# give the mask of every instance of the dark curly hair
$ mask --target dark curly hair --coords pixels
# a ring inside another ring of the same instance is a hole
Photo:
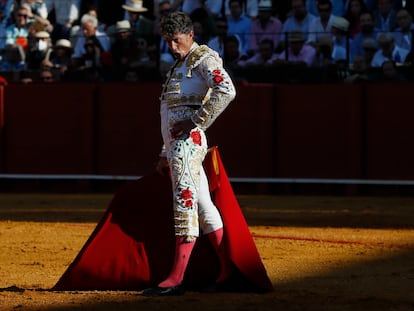
[[[172,36],[178,33],[188,34],[193,30],[193,26],[191,18],[186,14],[182,12],[172,12],[166,16],[162,17],[160,24],[160,30],[162,35],[167,36]]]

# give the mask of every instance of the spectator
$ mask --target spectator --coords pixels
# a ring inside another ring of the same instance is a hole
[[[360,17],[362,13],[368,12],[368,9],[364,1],[365,0],[350,0],[349,5],[344,16],[349,22],[349,34],[352,39],[357,33],[361,32],[361,28]]]
[[[241,52],[240,47],[240,43],[239,38],[233,35],[230,35],[225,38],[224,45],[224,55],[223,62],[224,66],[228,71],[233,73],[234,75],[234,71],[240,68],[240,64],[241,64],[246,60],[248,59],[247,54]]]
[[[252,21],[252,24],[249,39],[249,49],[255,53],[259,51],[259,46],[260,42],[266,39],[272,40],[275,50],[279,44],[279,40],[282,29],[282,22],[277,18],[272,15],[272,2],[269,0],[262,0],[259,4],[258,18]]]
[[[319,37],[318,43],[316,47],[317,52],[316,53],[316,65],[319,67],[325,67],[331,65],[347,62],[347,55],[346,50],[343,46],[335,44],[335,43],[331,35],[324,35]]]
[[[207,45],[214,50],[223,58],[224,56],[224,42],[227,35],[228,28],[227,19],[223,17],[222,17],[215,19],[215,36],[212,37],[209,41]]]
[[[21,72],[25,70],[26,70],[25,53],[21,45],[17,44],[8,44],[5,49],[3,59],[0,65],[0,70],[3,71],[16,71]]]
[[[214,26],[214,20],[210,18],[206,10],[202,8],[199,8],[194,10],[190,16],[193,23],[195,41],[199,44],[207,44],[209,40],[212,35]]]
[[[258,2],[261,0],[244,0],[242,4],[242,12],[243,14],[251,19],[255,19],[257,17],[258,13]],[[230,5],[229,6],[230,0],[225,0],[224,3],[224,9],[225,15],[228,19],[229,18],[231,14]]]
[[[156,60],[152,59],[149,53],[149,45],[146,39],[144,38],[137,38],[135,41],[135,48],[136,52],[134,54],[129,64],[129,67],[136,68],[148,69],[149,68],[156,68]]]
[[[48,68],[43,68],[40,70],[39,79],[40,81],[44,83],[52,83],[56,82],[56,80],[54,74],[52,70]]]
[[[182,3],[182,11],[189,15],[193,14],[193,12],[197,9],[202,9],[206,11],[208,15],[211,19],[215,19],[216,17],[220,16],[223,5],[223,0],[207,0],[201,1],[187,0],[183,0]]]
[[[393,34],[389,32],[379,33],[377,39],[378,44],[380,49],[375,53],[371,62],[371,67],[381,67],[384,61],[390,60],[398,64],[402,64],[404,63],[409,52],[409,50],[403,49],[400,47],[395,45]]]
[[[354,61],[349,67],[349,74],[344,80],[344,82],[349,83],[354,83],[363,82],[371,80],[371,76],[369,72],[369,64],[363,55],[359,55],[355,56]]]
[[[248,43],[251,27],[252,22],[250,18],[243,14],[243,4],[241,0],[229,0],[230,15],[228,18],[228,27],[229,25],[228,34],[230,35],[234,35],[238,36],[241,43],[241,49],[243,53],[247,53],[249,49]]]
[[[319,37],[326,34],[330,34],[331,30],[331,26],[333,21],[335,17],[332,13],[332,2],[329,0],[319,0],[317,3],[318,15],[319,16],[312,20],[309,26],[308,44],[312,44],[313,46],[317,45]]]
[[[378,44],[376,40],[372,38],[365,38],[361,45],[362,47],[362,54],[360,55],[363,55],[369,67],[371,67],[371,63],[373,58],[375,54],[378,50],[379,48]]]
[[[165,12],[161,12],[162,9],[163,11],[162,4],[164,3],[168,3],[168,8],[169,12],[173,12],[179,10],[181,10],[181,4],[182,0],[154,0],[153,3],[153,9],[154,15],[156,20],[160,20],[161,16],[165,14]],[[157,29],[157,33],[159,32]]]
[[[72,59],[73,49],[70,41],[66,39],[60,39],[54,44],[52,53],[41,63],[41,67],[46,67],[53,68],[58,71],[61,78],[61,80],[65,79],[68,74],[68,72],[72,70]]]
[[[34,38],[35,36],[36,44],[29,49],[26,53],[26,57],[27,67],[30,70],[38,70],[40,67],[43,60],[48,59],[52,51],[52,45],[49,33],[45,31],[42,31],[35,33]]]
[[[103,52],[108,52],[110,49],[110,42],[109,38],[106,33],[102,32],[97,29],[98,25],[98,20],[93,16],[86,14],[82,16],[81,21],[82,34],[77,41],[75,47],[73,58],[78,58],[85,54],[86,50],[85,49],[87,39],[94,41],[94,46],[98,47]]]
[[[29,17],[30,12],[28,8],[24,6],[19,6],[14,12],[14,16],[15,22],[7,27],[5,32],[6,38],[5,45],[11,45],[18,44],[22,47],[24,51],[27,49],[28,43],[28,25],[27,21]]]
[[[394,41],[396,45],[408,50],[411,50],[413,46],[412,44],[414,28],[413,19],[411,14],[405,9],[400,9],[397,13],[397,23],[398,27],[393,34],[394,34]]]
[[[301,31],[291,31],[288,36],[288,47],[284,49],[284,51],[278,55],[277,59],[276,64],[303,64],[309,67],[314,66],[316,58],[316,49],[310,45],[305,44],[306,39],[304,35]]]
[[[44,26],[45,30],[52,33],[53,27],[48,19],[48,11],[45,2],[37,0],[21,0],[21,5],[25,4],[29,6],[31,10],[32,14],[32,19],[40,23]]]
[[[122,7],[127,13],[128,19],[131,25],[131,29],[133,36],[137,38],[139,37],[143,37],[149,40],[153,37],[154,26],[154,22],[142,14],[149,10],[143,6],[143,1],[139,0],[126,0],[126,3]]]
[[[375,80],[377,81],[388,82],[398,82],[405,81],[407,80],[404,74],[399,71],[396,63],[390,60],[388,60],[383,62],[381,66],[381,70],[378,76]]]
[[[276,62],[277,56],[277,55],[274,51],[274,45],[272,40],[270,39],[264,39],[260,42],[259,47],[259,51],[256,53],[251,57],[245,61],[241,61],[239,64],[244,67],[247,66],[267,65],[272,65],[275,60]]]
[[[393,5],[392,0],[378,0],[377,7],[374,11],[374,23],[377,28],[381,31],[386,32],[390,32],[394,30],[396,26],[396,11],[393,7]]]
[[[158,48],[159,53],[158,59],[161,75],[162,76],[166,76],[163,74],[166,70],[168,71],[170,67],[174,62],[175,60],[171,52],[165,39],[161,36],[159,27],[160,21],[163,16],[166,16],[174,10],[171,2],[167,0],[159,1],[158,10],[158,17],[154,25],[154,32]]]
[[[110,72],[108,70],[112,65],[111,54],[105,51],[101,46],[100,42],[93,37],[89,37],[85,38],[84,51],[80,57],[73,58],[74,64],[74,69],[76,69],[76,75],[71,75],[70,79],[77,80],[81,80],[89,82],[100,82],[108,79],[109,77],[103,75]]]
[[[332,0],[332,15],[337,16],[343,16],[345,13],[345,7],[344,0]],[[311,14],[315,16],[319,15],[318,4],[319,0],[307,0],[306,3],[307,11]]]
[[[136,53],[136,42],[134,38],[131,33],[131,28],[130,24],[128,20],[123,20],[116,23],[115,35],[114,40],[111,46],[111,50],[113,61],[113,66],[121,71],[125,70],[129,63]]]
[[[331,35],[332,35],[335,46],[339,46],[343,48],[344,48],[347,52],[349,48],[349,44],[353,41],[348,36],[348,32],[350,23],[346,19],[342,17],[336,16],[333,20],[331,26]]]
[[[62,38],[68,39],[70,36],[70,31],[75,22],[77,22],[79,18],[80,4],[80,0],[44,0],[49,14],[54,10],[54,19],[52,35],[52,42],[56,42],[58,40]]]
[[[363,50],[362,43],[365,39],[370,38],[376,40],[378,32],[378,28],[375,28],[373,16],[371,12],[361,13],[360,19],[361,31],[355,35],[350,46],[350,57],[352,62],[353,57],[357,55],[362,55],[364,51]]]
[[[285,35],[293,31],[301,31],[303,35],[306,34],[306,38],[309,33],[310,27],[311,22],[317,17],[307,12],[306,5],[306,0],[291,0],[291,15],[287,18],[283,24],[281,39],[283,43],[287,39]]]

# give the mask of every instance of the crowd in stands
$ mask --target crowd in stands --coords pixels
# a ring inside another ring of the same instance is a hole
[[[414,47],[413,43],[414,25],[414,1],[405,0],[180,0],[0,0],[0,75],[10,81],[19,83],[72,81],[77,82],[161,81],[174,61],[167,44],[159,33],[159,21],[162,16],[173,11],[183,11],[189,14],[193,21],[195,38],[198,43],[207,45],[216,51],[223,59],[224,65],[235,79],[259,82],[322,82],[397,81],[414,80]]]

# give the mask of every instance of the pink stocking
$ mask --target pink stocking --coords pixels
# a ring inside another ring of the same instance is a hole
[[[216,251],[219,258],[221,270],[219,277],[216,280],[216,282],[220,282],[224,281],[230,276],[233,271],[233,267],[232,265],[227,251],[223,245],[222,240],[223,242],[223,228],[221,228],[208,234],[207,235],[209,239]]]
[[[175,257],[173,266],[171,271],[167,279],[161,282],[158,286],[163,288],[167,287],[176,286],[182,283],[189,259],[193,248],[195,244],[195,241],[190,242],[186,242],[184,237],[178,237],[177,235],[176,240]]]

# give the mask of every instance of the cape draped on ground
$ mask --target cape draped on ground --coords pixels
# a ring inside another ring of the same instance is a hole
[[[170,178],[154,173],[135,181],[126,183],[116,192],[103,216],[79,253],[52,289],[53,290],[139,290],[156,284],[167,277],[173,262],[175,241],[174,233],[171,186]],[[213,200],[220,211],[224,224],[224,241],[237,272],[236,283],[238,290],[271,291],[273,287],[269,279],[232,188],[223,165],[217,147],[212,147],[203,163],[208,177]],[[185,283],[196,287],[213,282],[219,273],[219,262],[216,254],[206,236],[200,236],[192,253],[185,277]]]

